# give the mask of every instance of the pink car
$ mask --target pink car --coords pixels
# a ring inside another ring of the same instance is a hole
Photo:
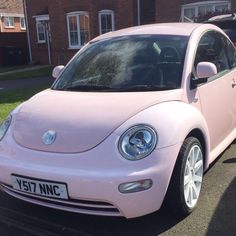
[[[68,211],[96,215],[123,216],[127,218],[138,217],[158,210],[165,200],[177,213],[188,215],[197,205],[202,184],[203,173],[216,158],[236,138],[236,51],[231,42],[222,30],[215,26],[208,24],[175,23],[150,25],[126,29],[102,35],[88,43],[65,67],[59,66],[54,69],[53,74],[57,79],[51,88],[36,95],[13,111],[0,127],[0,181],[2,190],[15,197],[36,204]]]

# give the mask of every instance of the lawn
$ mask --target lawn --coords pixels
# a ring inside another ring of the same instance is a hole
[[[44,87],[40,86],[42,87],[37,87],[29,89],[14,90],[2,91],[1,90],[0,97],[0,122],[8,115],[11,110],[12,110],[18,105],[24,101],[28,99],[35,94],[40,91],[47,88],[46,87],[45,85]]]
[[[44,77],[48,77],[52,75],[53,66],[45,66],[47,67],[42,67],[38,68],[36,67],[35,69],[30,67],[24,68],[26,70],[18,71],[16,70],[20,68],[15,68],[15,67],[12,69],[13,71],[7,74],[1,74],[2,73],[4,69],[1,69],[0,71],[0,80],[5,80],[20,79],[25,78],[23,79],[29,78]],[[26,69],[29,68],[28,70]],[[8,70],[7,72],[9,72]],[[17,71],[14,71],[15,70]]]

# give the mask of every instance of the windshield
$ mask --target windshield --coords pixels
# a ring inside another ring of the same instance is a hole
[[[113,38],[95,42],[90,44],[84,49],[71,61],[52,88],[57,90],[78,91],[89,91],[93,92],[102,91],[155,91],[172,89],[176,89],[180,87],[184,60],[188,37],[184,36],[163,35],[147,36],[134,36]]]

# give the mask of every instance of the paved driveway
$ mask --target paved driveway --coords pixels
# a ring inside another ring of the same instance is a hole
[[[197,210],[187,218],[181,219],[176,219],[171,216],[170,212],[165,211],[164,209],[159,212],[141,218],[130,220],[116,218],[89,216],[64,212],[37,206],[17,200],[0,192],[0,235],[18,236],[23,235],[27,236],[32,235],[41,235],[45,236],[50,235],[89,236],[155,236],[159,235],[168,236],[226,236],[236,236],[236,143],[231,146],[205,175],[203,189]]]
[[[45,77],[41,78],[37,78],[27,79],[9,80],[0,80],[0,91],[3,90],[17,89],[30,88],[38,86],[43,86],[45,85],[50,86],[54,81],[55,80],[51,77]]]

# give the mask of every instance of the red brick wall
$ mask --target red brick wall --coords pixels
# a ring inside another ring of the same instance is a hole
[[[41,1],[33,0],[29,0],[27,1],[26,2],[27,13],[28,19],[28,24],[30,35],[31,46],[32,54],[32,60],[41,64],[48,64],[48,57],[46,44],[41,44],[37,43],[36,20],[33,17],[39,14],[46,14],[44,13],[47,9],[48,3],[51,1],[47,0],[39,0]]]
[[[181,0],[170,1],[166,0],[158,0],[156,4],[156,22],[175,22],[179,21],[181,14]]]
[[[155,12],[156,12],[155,8],[156,8],[157,1],[155,0],[140,0],[140,23],[143,24],[147,24],[154,23],[156,20]]]
[[[58,64],[65,63],[79,50],[68,49],[68,37],[67,32],[66,13],[77,11],[85,11],[89,12],[90,22],[90,39],[91,39],[99,35],[99,27],[98,12],[102,10],[113,10],[115,17],[115,28],[116,30],[134,25],[134,14],[132,10],[133,8],[133,1],[122,0],[118,1],[102,0],[82,0],[78,2],[77,0],[71,0],[69,3],[68,0],[60,0],[56,7],[52,0],[49,5],[49,11],[51,23],[52,34],[52,38],[53,46],[52,44],[53,63]],[[60,28],[60,31],[57,29]]]
[[[117,1],[105,0],[66,0],[52,0],[54,1],[46,0],[26,0],[27,7],[29,26],[33,60],[45,65],[48,61],[47,44],[37,44],[36,24],[33,16],[40,14],[42,12],[48,11],[50,19],[52,43],[51,47],[52,55],[52,64],[64,64],[79,50],[68,49],[69,45],[68,40],[66,16],[67,13],[75,11],[85,11],[89,12],[90,22],[90,37],[91,39],[95,37],[99,34],[99,29],[98,12],[101,10],[113,10],[115,14],[115,29],[118,29],[132,26],[137,24],[137,19],[136,12],[132,9],[136,9],[136,0],[121,0]]]
[[[13,32],[25,32],[25,30],[22,30],[20,26],[20,18],[18,17],[14,17],[14,28],[6,28],[4,22],[4,17],[2,17],[1,20],[2,27],[1,32],[8,32],[6,33]]]
[[[67,13],[75,11],[85,11],[89,12],[90,24],[90,40],[99,34],[99,27],[98,12],[102,10],[113,10],[115,15],[115,30],[136,25],[137,25],[137,0],[57,0],[26,0],[31,43],[33,60],[43,64],[48,64],[48,56],[47,45],[37,43],[36,27],[36,23],[33,17],[40,14],[49,14],[50,19],[52,43],[51,47],[52,61],[53,64],[65,64],[78,50],[69,49],[66,15]],[[141,4],[141,23],[164,22],[176,22],[180,20],[181,14],[181,5],[201,1],[191,0],[175,0],[171,1],[161,0],[140,0]],[[236,1],[232,1],[232,8],[236,10]],[[148,17],[153,14],[155,16]]]

